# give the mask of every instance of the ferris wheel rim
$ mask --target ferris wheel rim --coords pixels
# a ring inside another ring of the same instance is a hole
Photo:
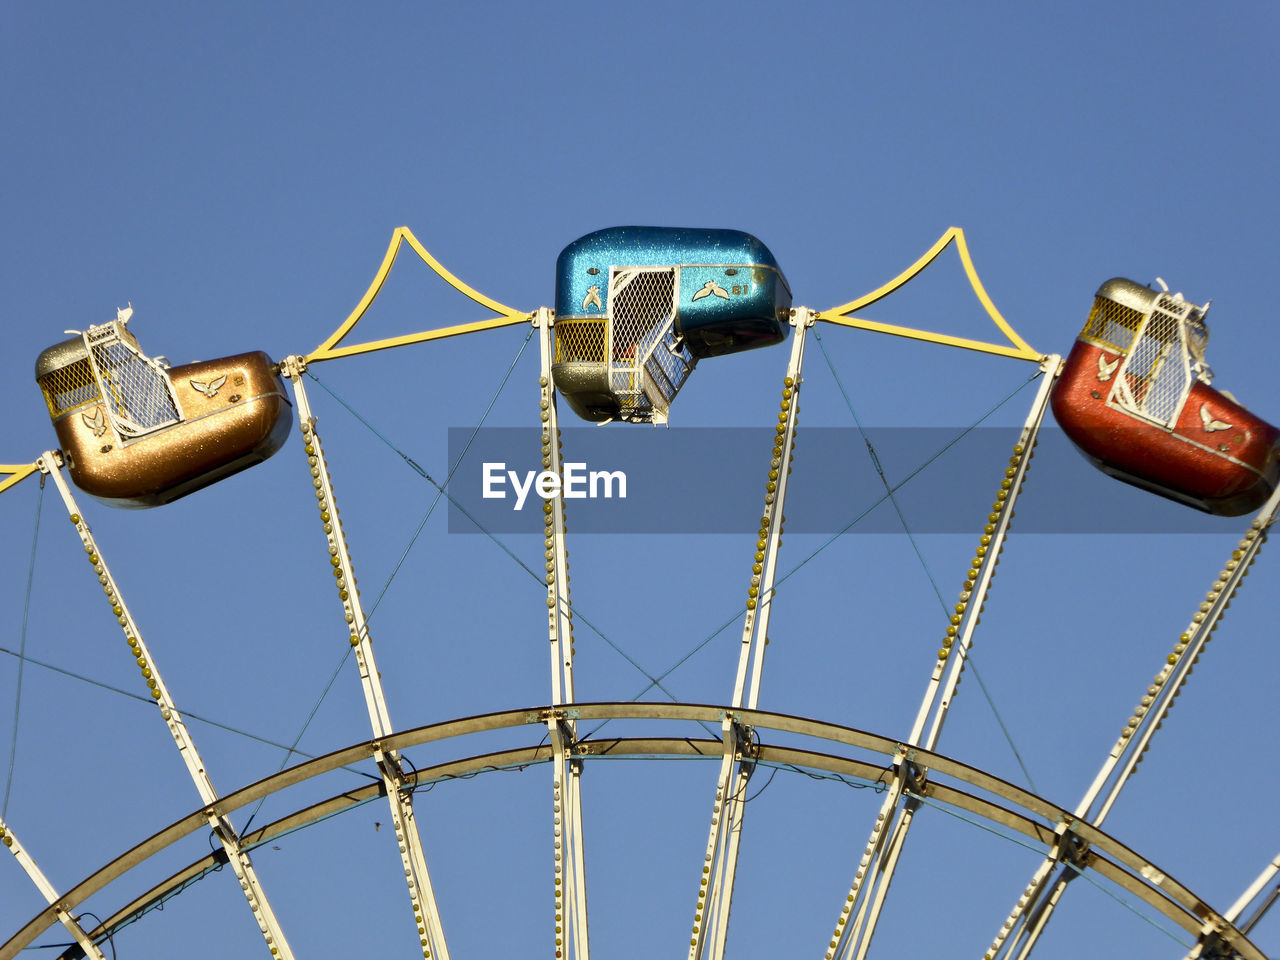
[[[710,704],[611,702],[577,703],[570,707],[540,706],[470,716],[416,727],[378,740],[361,741],[295,765],[221,797],[217,807],[224,816],[259,799],[370,757],[375,749],[396,749],[454,740],[473,734],[531,726],[543,729],[549,715],[571,712],[576,720],[713,721],[729,717],[754,729],[801,736],[866,751],[893,760],[895,756],[1003,799],[1024,812],[930,779],[921,797],[966,812],[1051,847],[1056,838],[1054,824],[1066,824],[1095,854],[1087,868],[1136,896],[1189,933],[1197,934],[1206,923],[1220,924],[1239,955],[1250,960],[1266,960],[1266,955],[1208,903],[1111,835],[1074,817],[1070,810],[974,766],[888,736],[825,721],[793,715]],[[10,960],[57,922],[56,908],[69,910],[178,841],[207,825],[207,810],[198,807],[99,868],[35,916],[0,947],[0,960]],[[719,759],[720,741],[676,736],[604,738],[579,741],[583,759],[625,758],[639,756]],[[762,742],[757,746],[757,762],[843,774],[873,785],[892,775],[893,763],[882,766],[855,757]],[[550,745],[540,744],[453,758],[419,770],[414,784],[466,777],[488,769],[539,764],[553,760]],[[287,831],[304,827],[380,796],[381,782],[373,783],[307,804],[244,836],[246,847],[258,846]],[[217,851],[184,867],[124,905],[90,933],[95,937],[222,863]]]

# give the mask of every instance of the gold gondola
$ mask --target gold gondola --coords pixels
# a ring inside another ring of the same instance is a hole
[[[169,503],[268,458],[280,448],[290,431],[289,404],[276,365],[261,351],[173,367],[162,358],[147,358],[127,326],[133,308],[118,311],[116,320],[89,329],[40,353],[34,373],[44,396],[70,476],[80,489],[109,505],[136,508]]]

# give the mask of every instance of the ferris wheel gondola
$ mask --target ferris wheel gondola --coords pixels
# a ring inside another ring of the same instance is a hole
[[[1209,334],[1204,319],[1209,304],[1198,306],[1176,295],[1119,278],[1106,281],[1097,293],[1087,321],[1067,359],[1052,399],[1053,412],[1063,429],[1090,462],[1113,477],[1210,513],[1235,517],[1259,508],[1280,480],[1280,431],[1210,384],[1212,375],[1204,356]]]
[[[35,371],[71,477],[79,488],[111,506],[139,508],[166,504],[269,458],[282,446],[290,430],[289,405],[276,365],[261,351],[172,367],[161,358],[147,357],[127,326],[132,307],[119,311],[115,319],[48,348],[37,359]]]
[[[556,276],[555,353],[551,377],[575,413],[589,421],[666,422],[670,405],[699,360],[780,343],[788,336],[791,291],[772,253],[758,239],[742,231],[632,226],[598,230],[571,243],[558,256]]]

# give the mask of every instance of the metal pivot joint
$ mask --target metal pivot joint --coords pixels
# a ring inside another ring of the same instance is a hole
[[[303,442],[316,501],[328,548],[329,560],[348,632],[348,639],[355,657],[375,743],[374,759],[381,775],[391,815],[424,960],[448,960],[449,955],[412,802],[412,782],[406,777],[398,752],[381,748],[380,742],[394,732],[373,651],[373,647],[335,497],[331,477],[302,378],[307,362],[299,357],[288,357],[279,365],[293,386]]]
[[[555,312],[543,306],[530,319],[538,333],[540,353],[539,412],[541,431],[541,463],[543,470],[561,479],[559,493],[543,501],[544,547],[547,623],[550,645],[552,704],[557,707],[574,703],[573,660],[575,654],[563,490],[562,442],[552,370]],[[583,818],[581,791],[582,761],[573,758],[577,744],[577,723],[558,712],[546,721],[553,757],[554,956],[588,960],[589,940]]]
[[[218,811],[218,795],[208,775],[184,720],[160,675],[158,668],[89,528],[76,503],[62,471],[62,456],[56,451],[47,451],[38,462],[41,470],[50,476],[57,487],[118,624],[125,634],[131,655],[134,659],[199,793],[210,828],[225,852],[272,957],[292,960],[293,954],[238,834],[228,818]]]
[[[777,572],[778,556],[785,520],[786,493],[794,453],[806,336],[815,316],[807,307],[793,308],[790,319],[794,332],[787,371],[784,377],[765,490],[765,503],[760,522],[751,569],[742,636],[731,704],[722,721],[722,755],[690,941],[689,960],[721,960],[724,956],[743,824],[748,783],[755,768],[755,731],[739,723],[733,712],[742,707],[753,711],[758,705]]]

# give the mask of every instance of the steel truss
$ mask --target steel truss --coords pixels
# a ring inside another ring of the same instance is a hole
[[[754,711],[758,703],[777,569],[778,555],[785,521],[784,508],[795,442],[806,332],[815,320],[812,311],[802,307],[792,310],[791,322],[795,330],[782,395],[766,486],[765,504],[756,545],[731,706],[721,719],[722,755],[707,845],[702,865],[697,901],[690,939],[689,960],[722,959],[724,955],[745,812],[747,786],[758,760],[753,730],[734,713],[741,708]]]
[[[1091,862],[1091,845],[1080,828],[1101,826],[1130,777],[1135,773],[1155,734],[1164,721],[1260,551],[1280,507],[1279,487],[1255,516],[1201,604],[1132,713],[1090,787],[1074,811],[1057,825],[1055,842],[1012,909],[984,956],[985,960],[1024,960],[1029,956],[1071,880]],[[1197,933],[1200,939],[1192,956],[1232,956],[1221,952],[1222,944],[1229,944],[1219,931],[1227,929],[1235,916],[1208,917]],[[1247,900],[1233,909],[1237,915],[1248,904]],[[1264,871],[1263,886],[1274,875]]]
[[[1010,529],[1018,496],[1024,483],[1055,379],[1061,370],[1062,359],[1055,355],[1044,360],[1040,385],[1013,450],[959,598],[944,636],[921,704],[908,738],[894,758],[891,778],[825,952],[826,960],[865,960],[909,830],[928,783],[928,766],[919,761],[917,748],[935,749],[959,684],[994,575]]]
[[[533,315],[532,322],[538,333],[540,352],[539,398],[542,469],[562,480],[558,493],[543,502],[546,603],[550,653],[552,706],[544,718],[554,759],[553,780],[554,932],[555,956],[588,960],[589,943],[581,787],[582,763],[575,755],[578,750],[577,723],[564,708],[574,703],[573,666],[574,644],[566,536],[561,433],[551,369],[554,353],[554,313],[544,306]]]
[[[282,373],[289,377],[294,393],[304,448],[326,540],[331,565],[348,632],[349,643],[353,649],[374,738],[379,739],[394,733],[374,654],[372,642],[321,441],[303,381],[307,361],[293,355],[281,362]],[[412,800],[412,787],[406,785],[406,776],[398,752],[375,750],[373,757],[382,778],[424,960],[448,960],[449,956],[434,890],[432,886]]]
[[[37,865],[31,855],[19,841],[10,824],[0,818],[0,841],[14,857],[50,905],[57,918],[72,936],[83,951],[92,960],[106,960],[104,955],[94,939],[89,936],[79,922],[79,918],[72,915],[67,907],[61,900],[58,893]]]

